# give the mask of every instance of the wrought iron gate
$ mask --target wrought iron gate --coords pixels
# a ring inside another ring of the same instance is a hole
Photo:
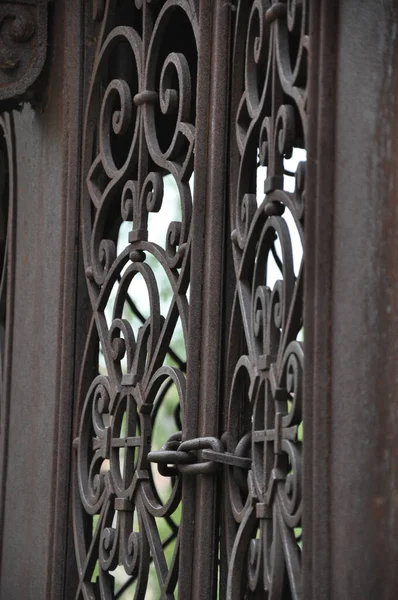
[[[79,575],[78,597],[138,597],[173,597],[177,589],[181,598],[200,597],[204,585],[210,598],[220,589],[222,597],[301,598],[301,443],[303,357],[302,332],[303,280],[302,257],[306,153],[306,94],[308,55],[308,3],[272,4],[262,1],[212,6],[190,0],[155,2],[95,3],[95,49],[92,69],[86,67],[89,80],[83,133],[82,196],[83,254],[92,314],[83,361],[77,412],[80,417],[75,439],[78,492],[74,505],[75,541]],[[167,414],[174,411],[170,434],[161,449],[153,449],[168,426]]]
[[[1,283],[0,288],[1,409],[0,416],[0,599],[204,599],[335,600],[371,598],[382,588],[393,599],[397,574],[393,559],[398,554],[394,482],[394,357],[398,356],[396,267],[393,259],[398,218],[394,193],[395,103],[397,9],[391,1],[378,9],[371,0],[280,0],[71,0],[67,4],[34,0],[0,3],[0,196]],[[362,90],[364,101],[349,104],[362,84],[357,65],[370,69],[375,81]],[[374,455],[382,456],[391,479],[383,480]],[[388,305],[373,290],[386,281]],[[371,29],[376,20],[384,25],[378,35]],[[356,393],[365,407],[358,416]],[[366,300],[357,300],[365,284]],[[379,360],[385,346],[389,357]],[[358,381],[368,381],[358,393]]]

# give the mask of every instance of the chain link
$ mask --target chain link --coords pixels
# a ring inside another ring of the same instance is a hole
[[[246,434],[238,444],[235,453],[226,452],[223,443],[218,438],[207,436],[195,438],[190,440],[182,441],[182,435],[180,431],[171,436],[159,451],[152,451],[148,453],[148,461],[158,464],[159,473],[164,476],[174,476],[180,473],[194,475],[211,473],[220,469],[224,464],[235,468],[236,470],[241,469],[249,470],[251,467],[251,459],[242,455],[242,448],[247,449],[247,444],[250,434]]]

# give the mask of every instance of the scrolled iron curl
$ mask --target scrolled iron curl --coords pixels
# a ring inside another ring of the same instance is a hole
[[[300,424],[302,415],[302,407],[303,371],[304,367],[303,363],[304,359],[302,344],[296,341],[292,341],[286,349],[282,367],[282,376],[281,385],[285,387],[292,401],[292,406],[289,415],[291,415],[290,423]]]
[[[139,563],[141,555],[141,548],[142,544],[141,539],[143,534],[135,531],[132,531],[127,537],[127,544],[125,545],[122,560],[122,564],[127,575],[133,576],[137,574],[138,570]]]
[[[288,235],[287,226],[283,219],[273,216],[265,220],[255,254],[251,258],[254,271],[250,270],[251,276],[251,332],[254,341],[258,342],[254,347],[255,356],[251,359],[256,363],[258,355],[265,354],[277,357],[292,298],[292,291],[295,281],[293,267],[290,236]],[[281,271],[280,278],[276,280],[271,290],[267,283],[267,265],[277,235],[281,244],[282,254],[280,267]]]
[[[301,388],[301,372],[299,372],[299,365],[297,357],[295,354],[290,354],[286,368],[287,372],[287,390],[290,394],[294,394],[298,389],[300,385]]]
[[[296,211],[297,218],[301,220],[303,219],[305,211],[305,192],[306,170],[306,161],[300,161],[297,166],[295,177],[295,185],[294,204]]]
[[[119,533],[119,527],[116,528],[107,526],[102,528],[101,532],[99,548],[99,560],[100,568],[104,571],[114,570],[118,564],[118,555]]]
[[[122,194],[121,203],[121,216],[124,221],[132,221],[139,220],[140,228],[147,227],[147,221],[148,217],[147,213],[152,212],[159,212],[162,206],[164,194],[164,184],[162,175],[158,172],[150,172],[147,176],[142,186],[140,195],[137,181],[129,180],[125,183]]]
[[[125,184],[122,192],[121,199],[121,216],[124,221],[133,221],[136,213],[139,200],[138,197],[138,185],[137,181],[128,180]]]
[[[85,510],[90,514],[98,513],[105,499],[105,484],[106,476],[101,471],[102,464],[107,455],[108,450],[106,446],[107,437],[107,428],[103,418],[105,414],[109,414],[109,408],[111,400],[110,396],[109,381],[105,376],[98,376],[91,385],[85,400],[80,425],[77,461],[77,469],[80,494]],[[97,438],[99,447],[93,451],[93,441],[92,428]]]
[[[174,135],[168,149],[165,153],[165,157],[170,160],[174,160],[178,158],[182,148],[183,137],[182,133],[183,131],[182,124],[189,122],[191,106],[191,88],[192,84],[189,65],[185,56],[181,53],[177,53],[173,52],[168,55],[164,63],[160,77],[159,88],[159,97],[160,107],[163,114],[169,116],[176,115],[176,123]],[[178,89],[172,88],[172,82],[174,73],[177,77],[178,85]]]
[[[303,375],[304,367],[303,363],[304,357],[300,342],[291,342],[286,351],[288,358],[286,362],[286,389],[292,399],[293,397],[292,414],[298,424],[301,420],[301,405],[303,386]]]
[[[273,326],[278,330],[282,329],[283,324],[283,317],[287,308],[284,305],[284,284],[283,280],[277,280],[274,286],[271,295],[270,310],[271,316],[272,314]]]
[[[136,591],[134,596],[137,600],[142,597],[146,590],[150,561],[149,544],[143,526],[141,517],[138,510],[138,517],[139,531],[134,531],[135,524],[133,511],[115,511],[109,501],[101,527],[98,555],[100,570],[99,576],[101,591],[101,596],[110,600],[114,597],[113,582],[107,575],[109,571],[113,571],[119,565],[123,567],[126,575],[136,578]],[[116,515],[116,526],[110,525],[113,521]]]
[[[295,139],[295,118],[293,106],[286,104],[280,106],[276,117],[275,134],[277,137],[277,147],[281,156],[288,158],[292,156],[293,147]]]
[[[127,353],[127,371],[130,371],[134,355],[136,343],[133,329],[130,323],[127,319],[120,319],[118,318],[113,320],[109,332],[109,337],[111,349],[111,357],[115,364],[117,362],[117,370],[120,377],[121,375],[121,362]],[[123,339],[121,336],[123,333]]]
[[[86,266],[92,280],[100,287],[104,284],[108,272],[116,256],[116,240],[104,239],[108,213],[112,204],[122,193],[127,177],[127,172],[135,166],[137,161],[137,145],[140,124],[139,113],[133,102],[133,91],[127,81],[122,78],[114,78],[108,84],[104,93],[102,89],[103,80],[101,71],[120,44],[128,45],[131,56],[131,66],[135,73],[134,79],[137,86],[141,76],[142,56],[142,39],[133,28],[126,26],[117,26],[103,39],[106,30],[104,22],[102,29],[87,101],[86,129],[90,123],[85,142],[84,153],[84,172],[90,176],[90,187],[97,188],[97,197],[95,203],[97,209],[91,229],[85,233],[85,243],[88,253],[85,257],[86,264],[89,258],[92,264]],[[130,217],[130,208],[127,194],[121,211],[123,216]],[[116,159],[115,149],[123,138],[123,154]],[[97,138],[99,146],[98,154],[93,160],[92,153]],[[107,16],[110,8],[108,0],[105,7]],[[101,102],[99,113],[97,107],[98,97]],[[95,110],[95,126],[91,126]]]
[[[299,525],[301,518],[302,492],[302,467],[301,444],[287,440],[282,440],[282,450],[285,454],[287,459],[287,469],[285,482],[279,482],[278,490],[282,515],[289,528],[293,528]],[[303,350],[300,342],[292,341],[288,346],[285,352],[282,363],[282,377],[279,385],[285,388],[292,402],[290,410],[283,420],[283,426],[288,427],[301,424],[302,410],[301,404],[302,398],[303,370]]]
[[[99,245],[98,252],[98,263],[95,264],[95,267],[102,266],[102,272],[98,274],[98,270],[96,267],[95,272],[98,276],[99,280],[102,282],[105,278],[113,264],[116,258],[117,253],[116,250],[116,245],[114,241],[109,239],[102,239]]]
[[[126,297],[132,280],[139,274],[141,275],[146,287],[148,295],[150,310],[150,316],[146,321],[141,331],[142,335],[137,337],[136,343],[134,347],[134,353],[137,357],[134,363],[137,370],[142,373],[145,368],[147,352],[150,360],[160,334],[163,321],[160,308],[160,297],[157,280],[152,269],[147,263],[141,262],[134,262],[126,268],[123,274],[118,286],[114,303],[113,314],[113,319],[120,319],[122,318]],[[131,354],[131,364],[133,364],[134,358]]]
[[[104,499],[105,487],[105,475],[101,472],[101,468],[103,461],[102,453],[98,450],[94,453],[89,470],[87,480],[87,485],[84,496],[84,503],[87,511],[91,514],[96,514],[99,510]]]
[[[254,338],[261,342],[261,348],[259,348],[260,353],[271,353],[277,350],[276,346],[279,344],[280,336],[280,331],[283,325],[283,316],[285,312],[284,299],[284,284],[283,280],[277,280],[272,290],[266,286],[258,286],[253,295],[253,305],[252,309],[253,315],[253,332]]]
[[[87,480],[87,486],[83,498],[84,503],[86,510],[89,514],[97,514],[104,500],[105,488],[105,475],[100,472],[103,461],[102,453],[97,450],[94,454],[90,464]]]
[[[141,192],[139,192],[138,181],[128,180],[124,186],[121,199],[121,216],[124,221],[137,221],[139,229],[147,229],[148,221],[148,212],[159,212],[162,206],[164,194],[164,184],[162,175],[158,172],[153,171],[148,174],[141,188]]]
[[[255,194],[245,193],[241,201],[238,197],[238,207],[236,223],[236,242],[241,250],[245,249],[249,235],[251,225],[257,210],[257,204]]]
[[[99,125],[100,147],[103,168],[110,179],[114,178],[120,170],[116,165],[113,155],[111,136],[111,128],[116,137],[126,135],[129,131],[133,130],[134,134],[133,139],[137,138],[137,126],[132,128],[133,108],[133,102],[130,88],[126,81],[119,79],[114,79],[109,83],[104,95],[101,108]],[[119,99],[120,109],[114,110],[115,99]]]
[[[198,31],[195,12],[191,2],[177,2],[177,0],[168,0],[162,8],[155,24],[153,36],[149,47],[145,87],[149,90],[159,90],[159,101],[160,115],[169,120],[169,126],[175,128],[167,149],[162,148],[157,135],[162,128],[161,124],[156,121],[154,108],[150,106],[145,107],[144,111],[145,119],[145,127],[149,151],[154,161],[171,172],[178,179],[185,182],[189,181],[193,168],[192,158],[195,135],[195,125],[193,121],[191,98],[194,92],[193,88],[195,84],[191,74],[191,70],[187,57],[181,52],[170,52],[164,60],[158,82],[154,73],[158,72],[160,48],[171,19],[176,10],[185,14],[191,24],[193,42],[196,47]]]
[[[145,207],[148,212],[157,212],[161,209],[164,195],[164,187],[163,178],[159,172],[152,172],[148,174],[143,185],[141,194],[142,200],[142,205],[144,205],[144,198],[146,197]]]
[[[86,274],[90,273],[89,279],[93,279],[99,288],[104,284],[109,273],[112,269],[117,256],[117,248],[115,240],[101,237],[101,230],[103,226],[102,220],[104,213],[100,213],[101,209],[99,210],[96,222],[93,227],[93,233],[91,239],[91,246],[90,250],[91,266],[86,270]]]
[[[149,555],[148,543],[145,539],[145,535],[142,529],[142,523],[138,512],[139,531],[134,531],[134,511],[117,511],[110,506],[101,531],[101,535],[99,553],[100,566],[103,571],[112,571],[120,564],[124,569],[125,573],[130,576],[137,576],[139,572],[140,564],[145,557],[148,559]],[[106,522],[110,522],[114,520],[116,514],[116,527],[111,526],[106,526]],[[149,569],[149,559],[147,561]]]
[[[184,261],[190,228],[192,209],[192,196],[189,183],[193,170],[193,158],[195,139],[195,127],[192,98],[196,90],[193,71],[186,55],[179,51],[169,51],[161,64],[159,59],[164,38],[172,16],[177,13],[184,14],[191,24],[193,45],[197,46],[197,38],[198,34],[196,16],[192,3],[188,1],[167,0],[161,8],[154,26],[154,30],[148,50],[147,65],[144,85],[147,90],[158,93],[158,112],[153,104],[147,104],[143,107],[145,132],[148,150],[154,162],[173,176],[178,188],[181,206],[181,222],[174,221],[169,224],[165,242],[165,248],[168,265],[172,269],[181,267]],[[156,212],[161,204],[157,186],[152,190],[156,197],[156,202],[147,203],[148,212]],[[166,119],[169,135],[167,139],[167,147],[163,147],[166,140],[161,141],[159,137],[163,129],[162,125]]]
[[[297,99],[299,88],[302,94],[306,86],[307,68],[308,36],[308,0],[288,0],[287,7],[286,21],[277,25],[276,49],[278,54],[278,67],[281,80],[289,89],[285,89],[289,94],[293,93]]]
[[[169,225],[166,236],[166,253],[170,267],[172,268],[176,268],[181,267],[183,259],[185,255],[186,248],[185,244],[181,244],[182,223],[178,221],[172,221]]]
[[[253,118],[257,116],[262,104],[262,98],[267,83],[264,79],[264,74],[267,70],[267,64],[270,60],[268,44],[269,34],[269,27],[264,18],[264,15],[268,6],[268,0],[254,0],[252,7],[247,30],[246,47],[245,74],[245,87],[247,98],[247,106],[250,117]]]
[[[260,35],[254,37],[253,52],[253,58],[256,64],[260,64],[262,55],[265,52],[263,35],[261,35],[263,31],[264,24],[264,20],[262,17],[261,5],[265,5],[265,2],[260,0],[261,1],[254,4],[258,10],[259,16]],[[251,22],[249,25],[249,33],[251,29]]]
[[[261,166],[268,166],[270,148],[270,144],[272,144],[272,122],[269,116],[266,116],[263,120],[260,128],[259,141],[259,161]]]
[[[282,445],[282,449],[288,459],[290,469],[284,481],[278,483],[278,493],[280,500],[281,513],[286,523],[291,530],[300,524],[302,513],[302,468],[301,449],[295,444],[287,440],[283,440]]]
[[[253,313],[254,317],[253,322],[253,331],[255,338],[259,338],[259,341],[263,341],[267,324],[267,317],[270,291],[267,286],[258,286],[255,291],[253,298]]]
[[[106,427],[104,423],[103,416],[108,413],[109,409],[110,400],[110,396],[109,391],[101,380],[94,389],[92,407],[92,421],[95,432],[98,437],[101,438],[104,436],[105,429]]]

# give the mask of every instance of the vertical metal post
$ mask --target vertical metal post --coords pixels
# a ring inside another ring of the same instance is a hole
[[[211,10],[212,16],[206,33],[208,37],[210,80],[211,86],[209,95],[203,98],[202,107],[205,111],[209,126],[206,142],[202,150],[206,155],[207,165],[206,205],[204,219],[205,236],[201,250],[204,258],[203,311],[200,363],[201,367],[200,388],[198,412],[198,432],[200,436],[220,436],[219,414],[221,401],[220,396],[220,369],[223,315],[222,311],[224,271],[225,206],[227,185],[226,151],[227,145],[230,24],[230,8],[227,3],[215,3]],[[196,497],[195,538],[193,558],[194,562],[192,597],[196,599],[209,599],[217,597],[218,530],[218,504],[217,499],[218,477],[214,473],[198,477]]]
[[[318,27],[312,75],[312,89],[310,93],[312,144],[309,154],[309,210],[307,219],[306,360],[307,388],[305,422],[305,442],[306,460],[304,540],[306,598],[358,599],[395,598],[398,584],[398,524],[397,513],[398,416],[396,399],[398,346],[398,274],[397,270],[398,192],[398,155],[397,151],[398,127],[398,10],[395,2],[374,3],[369,1],[342,0],[338,3],[321,3],[314,15],[313,25]]]

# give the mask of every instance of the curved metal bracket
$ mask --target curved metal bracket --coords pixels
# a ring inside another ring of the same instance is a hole
[[[34,97],[34,87],[45,63],[47,48],[47,20],[48,0],[16,0],[12,1],[0,0],[0,111],[16,108],[24,101],[32,101]]]

